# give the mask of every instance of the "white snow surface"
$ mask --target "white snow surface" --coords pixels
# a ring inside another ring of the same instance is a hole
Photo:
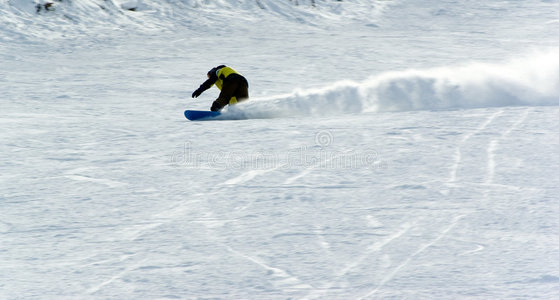
[[[559,132],[559,0],[390,1],[340,0],[166,0],[162,1],[72,0],[0,0],[0,207],[0,299],[559,299]],[[205,79],[207,70],[222,63],[234,67],[249,79],[251,100],[225,110],[220,121],[191,122],[182,117],[185,109],[207,110],[219,93],[214,87],[195,100],[189,96]]]

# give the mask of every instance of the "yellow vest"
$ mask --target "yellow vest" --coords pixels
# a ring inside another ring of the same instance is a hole
[[[218,70],[217,75],[217,80],[215,83],[216,87],[218,87],[220,91],[221,90],[223,85],[223,79],[227,78],[229,75],[233,74],[237,74],[241,75],[240,73],[236,71],[232,68],[227,66]],[[236,97],[232,97],[229,102],[229,104],[235,104],[238,102],[237,101]]]

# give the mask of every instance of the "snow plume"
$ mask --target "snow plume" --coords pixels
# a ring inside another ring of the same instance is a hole
[[[558,52],[534,55],[530,58],[517,59],[504,64],[489,64],[475,63],[464,66],[390,72],[371,77],[363,82],[342,81],[326,88],[296,91],[291,94],[264,99],[258,99],[234,107],[225,113],[232,117],[245,118],[266,118],[305,115],[328,115],[336,113],[349,113],[427,110],[442,110],[510,106],[530,106],[559,105],[559,57]]]

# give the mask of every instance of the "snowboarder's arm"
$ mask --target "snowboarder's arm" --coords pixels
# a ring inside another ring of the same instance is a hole
[[[202,84],[200,86],[197,90],[193,92],[192,96],[193,98],[197,98],[199,96],[205,91],[211,87],[217,80],[217,76],[212,76]]]

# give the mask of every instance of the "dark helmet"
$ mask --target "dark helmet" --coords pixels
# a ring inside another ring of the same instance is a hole
[[[213,68],[207,73],[208,77],[212,75],[210,74],[216,74],[216,72],[222,68],[226,67],[225,65],[221,65],[219,66],[218,66],[214,68]]]

